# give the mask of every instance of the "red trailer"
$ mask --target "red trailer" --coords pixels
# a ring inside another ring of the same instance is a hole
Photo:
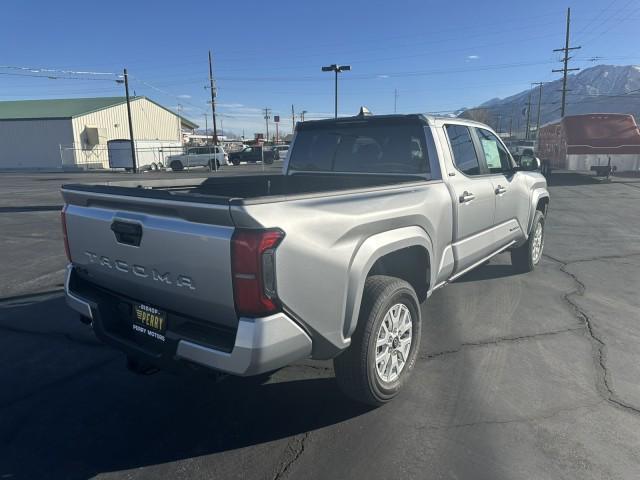
[[[616,171],[640,171],[640,132],[633,116],[628,114],[594,113],[590,114],[567,116],[556,122],[545,125],[540,128],[538,143],[538,157],[551,168],[578,171],[605,171],[607,166]]]

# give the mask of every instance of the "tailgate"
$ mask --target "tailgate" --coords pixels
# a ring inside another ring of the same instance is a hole
[[[145,304],[232,328],[237,326],[232,287],[230,251],[233,226],[227,204],[198,203],[147,198],[62,189],[66,205],[66,220],[69,248],[73,264],[79,273],[92,283]]]

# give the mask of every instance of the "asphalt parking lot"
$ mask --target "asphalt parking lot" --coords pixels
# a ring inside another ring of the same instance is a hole
[[[56,185],[67,181],[66,175],[0,175],[0,297],[13,297],[0,302],[0,478],[236,478],[249,479],[314,478],[637,479],[640,464],[640,179],[620,179],[601,184],[579,175],[557,173],[552,182],[544,260],[532,274],[514,275],[507,255],[501,255],[433,295],[423,306],[422,352],[408,387],[394,402],[375,410],[351,403],[338,392],[330,363],[306,361],[275,373],[265,384],[234,379],[218,383],[200,375],[178,377],[164,372],[146,377],[127,372],[122,355],[98,343],[90,332],[65,305],[58,289],[64,260],[58,222]],[[73,181],[87,181],[81,174]]]

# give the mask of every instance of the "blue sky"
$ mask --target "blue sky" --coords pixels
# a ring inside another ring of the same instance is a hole
[[[550,71],[561,66],[552,50],[563,46],[566,6],[572,7],[572,43],[583,47],[575,53],[574,65],[584,68],[600,63],[625,65],[640,63],[637,40],[640,23],[640,4],[635,0],[584,0],[570,4],[553,1],[377,1],[273,1],[197,2],[114,0],[108,2],[23,0],[3,3],[0,38],[0,100],[122,95],[123,89],[112,76],[95,73],[120,73],[127,66],[135,94],[148,96],[175,110],[180,103],[183,114],[204,126],[204,113],[209,111],[207,49],[213,50],[218,90],[217,104],[225,129],[248,135],[264,130],[261,108],[268,107],[282,116],[281,131],[291,131],[291,103],[297,111],[307,110],[307,119],[333,115],[333,76],[320,71],[320,66],[334,63],[351,64],[352,71],[340,75],[340,114],[355,114],[363,104],[376,113],[394,112],[394,90],[398,90],[397,109],[399,113],[445,111],[475,105],[494,97],[504,97],[529,87],[530,82],[552,80],[559,76]],[[93,73],[73,73],[30,71],[13,67],[33,67]]]

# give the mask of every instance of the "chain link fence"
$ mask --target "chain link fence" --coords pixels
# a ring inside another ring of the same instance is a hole
[[[185,146],[175,143],[171,143],[159,145],[146,145],[142,142],[136,142],[135,150],[137,167],[141,170],[157,170],[170,167],[172,157],[179,157],[185,168],[200,166],[207,166],[207,160],[202,158],[207,155],[213,157],[215,150],[215,146]],[[60,157],[61,165],[64,170],[111,170],[116,169],[109,163],[109,151],[107,145],[96,145],[90,148],[73,145],[60,145]]]

